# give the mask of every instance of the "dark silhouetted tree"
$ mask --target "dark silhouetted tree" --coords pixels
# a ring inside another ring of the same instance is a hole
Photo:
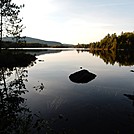
[[[21,10],[24,6],[24,3],[23,5],[19,5],[19,6],[12,2],[12,0],[1,0],[0,3],[0,49],[1,47],[3,35],[9,35],[9,34],[13,36],[13,37],[17,37],[20,36],[20,32],[21,33],[23,29],[23,25],[20,24],[22,20],[22,19],[18,17],[20,12],[20,8]]]

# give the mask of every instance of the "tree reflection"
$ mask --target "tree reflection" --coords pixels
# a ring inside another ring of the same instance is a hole
[[[9,51],[8,54],[4,52],[1,53],[0,64],[1,62],[0,67],[0,133],[3,134],[12,134],[12,133],[16,134],[27,133],[30,131],[30,127],[32,123],[31,121],[32,119],[32,115],[31,111],[27,107],[25,102],[25,98],[22,97],[22,95],[29,91],[25,88],[25,82],[27,81],[28,73],[26,66],[32,66],[35,58],[33,56],[24,54],[16,54],[10,53],[10,57],[8,57]],[[26,58],[28,59],[24,60],[22,60]],[[15,67],[13,66],[16,65]],[[6,58],[6,62],[5,60]]]
[[[45,87],[43,83],[41,83],[38,85],[33,87],[36,91],[40,92],[44,90]]]
[[[110,64],[115,65],[113,64],[118,63],[120,67],[121,66],[130,66],[134,65],[134,55],[133,51],[121,50],[90,50],[88,51],[94,55],[99,56],[102,60],[103,58],[103,60],[106,64]]]
[[[27,67],[32,66],[34,65],[35,61],[36,58],[34,56],[27,54],[16,54],[10,53],[10,57],[8,58],[9,54],[7,57],[7,52],[5,53],[1,53],[0,56],[0,107],[0,134],[19,134],[48,133],[54,134],[57,133],[56,130],[53,129],[53,125],[59,120],[65,120],[60,116],[51,120],[47,120],[41,117],[40,113],[35,114],[30,110],[26,104],[26,100],[24,97],[24,93],[25,95],[28,91],[25,85],[27,81],[28,83],[28,71]],[[39,84],[33,87],[36,91],[40,92],[44,90],[45,87],[44,84],[39,82]],[[8,60],[5,63],[4,59]]]
[[[25,124],[22,126],[21,125],[25,118],[27,112],[30,112],[28,108],[27,109],[25,103],[24,105],[25,100],[21,95],[29,91],[27,89],[26,91],[25,83],[23,82],[27,81],[27,75],[28,71],[23,68],[16,68],[18,67],[13,68],[13,70],[12,72],[9,68],[5,68],[4,67],[0,68],[0,133],[7,133],[5,134],[12,133],[17,133],[15,132],[22,133],[19,131],[23,131],[23,130],[20,126],[22,127],[26,129],[27,125]],[[27,122],[30,118],[30,117],[28,114],[28,118]],[[23,113],[25,116],[21,117]],[[14,76],[16,78],[13,78],[13,74]]]

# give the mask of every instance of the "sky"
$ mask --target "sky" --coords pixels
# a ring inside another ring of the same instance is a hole
[[[26,27],[23,31],[22,36],[27,36],[31,37],[45,40],[50,41],[57,41],[62,43],[71,44],[85,43],[86,44],[93,42],[99,41],[106,36],[109,32],[110,34],[115,33],[117,33],[117,35],[121,34],[122,30],[124,32],[133,32],[134,30],[134,0],[37,0],[39,1],[31,0],[12,0],[17,4],[25,4],[25,6],[21,11],[20,16],[23,17],[23,23]]]

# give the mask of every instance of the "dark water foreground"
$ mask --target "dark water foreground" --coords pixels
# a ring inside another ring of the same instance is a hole
[[[0,54],[0,126],[0,134],[29,134],[38,133],[42,134],[46,133],[59,134],[100,134],[134,134],[134,128],[134,74],[133,58],[124,54],[123,56],[126,61],[121,60],[115,61],[120,58],[122,53],[111,55],[112,52],[101,52],[102,56],[98,55],[100,52],[90,53],[89,51],[63,50],[44,50],[36,52],[36,59],[33,52],[28,53],[4,52]],[[131,58],[131,62],[129,62]],[[106,61],[107,56],[107,63]]]
[[[2,50],[0,53],[0,133],[3,134],[8,134],[13,133],[17,134],[24,133],[29,133],[30,126],[29,126],[31,122],[32,116],[30,109],[25,105],[25,98],[21,96],[24,94],[29,91],[26,89],[25,82],[27,81],[28,73],[27,69],[25,68],[33,66],[36,59],[36,57],[32,55],[18,52],[19,51],[14,51]]]

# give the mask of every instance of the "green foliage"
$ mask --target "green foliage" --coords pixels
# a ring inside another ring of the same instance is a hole
[[[90,43],[88,46],[89,48],[94,49],[100,49],[107,50],[116,49],[117,48],[117,44],[118,40],[116,33],[115,33],[111,35],[109,34],[108,34],[99,42]]]
[[[134,32],[126,32],[128,33],[123,33],[119,36],[118,37],[118,41],[119,45],[118,43],[118,49],[134,49]]]
[[[88,48],[92,49],[103,50],[109,50],[124,49],[134,49],[134,32],[129,32],[123,33],[122,31],[121,35],[117,36],[116,33],[109,35],[111,34],[107,34],[102,40],[99,41],[101,42],[94,42],[90,43],[87,45],[82,44],[78,44],[76,47]]]

